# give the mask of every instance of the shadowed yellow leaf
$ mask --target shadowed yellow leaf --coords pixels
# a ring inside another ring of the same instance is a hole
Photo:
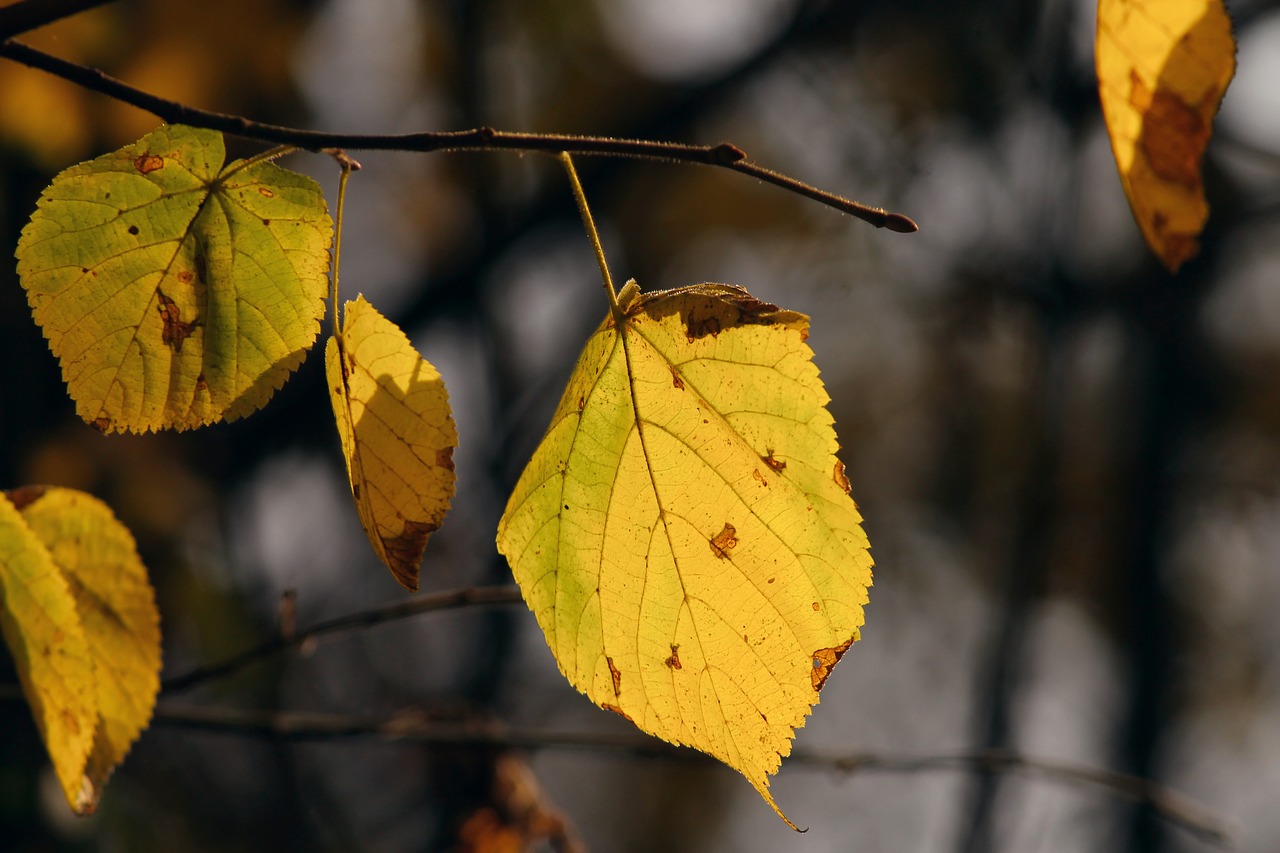
[[[150,583],[131,534],[99,499],[72,489],[49,487],[29,487],[9,493],[29,527],[48,551],[65,580],[74,599],[94,667],[98,718],[92,750],[84,770],[85,786],[82,802],[74,804],[79,811],[93,811],[108,778],[149,723],[159,688],[161,649],[159,617]]]
[[[456,487],[452,454],[458,443],[445,386],[437,370],[417,353],[401,329],[380,314],[363,296],[345,305],[341,331],[326,343],[326,369],[331,399],[341,439],[353,495],[363,526],[376,553],[402,585],[411,590],[418,589],[419,568],[428,537],[441,525]]]
[[[1201,161],[1212,132],[1212,120],[1235,70],[1235,45],[1230,20],[1220,0],[1099,0],[1095,55],[1101,103],[1123,186],[1147,243],[1171,272],[1198,252],[1198,239],[1208,215],[1201,175]]]
[[[743,288],[709,284],[638,296],[631,283],[622,291],[623,320],[607,319],[588,340],[546,434],[515,487],[499,525],[497,540],[567,680],[598,704],[623,715],[647,733],[709,753],[742,773],[784,820],[768,789],[770,779],[814,705],[831,669],[859,634],[873,566],[857,508],[849,496],[825,392],[806,342],[808,318],[754,299]]]
[[[91,780],[85,775],[86,763],[93,747],[98,714],[94,665],[72,592],[50,554],[17,509],[26,498],[12,494],[0,501],[0,626],[24,691],[67,801],[76,812],[90,811],[97,795]]]

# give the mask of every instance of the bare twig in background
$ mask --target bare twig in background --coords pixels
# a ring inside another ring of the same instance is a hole
[[[111,3],[116,0],[22,0],[0,9],[0,41],[6,40],[81,12]]]
[[[282,631],[281,635],[221,662],[204,666],[161,682],[163,692],[170,694],[190,688],[205,681],[229,675],[251,664],[288,649],[296,648],[319,636],[369,627],[430,612],[467,607],[517,604],[523,602],[517,586],[494,586],[465,588],[420,596],[324,621],[304,630]]]
[[[581,750],[632,757],[702,762],[715,760],[693,750],[674,747],[661,741],[620,734],[551,731],[513,727],[490,721],[446,722],[430,719],[426,713],[411,709],[387,716],[366,716],[329,713],[251,710],[163,703],[155,711],[154,724],[178,726],[232,734],[301,740],[325,740],[358,737],[371,737],[441,745],[484,746],[530,750]],[[976,773],[1021,773],[1060,783],[1098,788],[1112,795],[1149,805],[1161,818],[1211,844],[1230,848],[1233,834],[1228,822],[1204,805],[1151,780],[1107,770],[1029,756],[1006,750],[931,755],[859,752],[838,755],[797,750],[788,760],[789,766],[804,766],[850,774],[861,772],[915,773],[952,770]]]

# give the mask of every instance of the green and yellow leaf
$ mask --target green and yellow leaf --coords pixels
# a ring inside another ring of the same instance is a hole
[[[769,778],[790,751],[795,729],[803,725],[832,667],[858,637],[873,566],[859,513],[849,494],[824,389],[806,343],[808,318],[755,299],[741,288],[712,283],[640,296],[631,283],[622,293],[623,317],[606,320],[587,342],[548,430],[510,497],[496,537],[565,677],[598,704],[625,716],[647,733],[709,753],[742,773],[785,820],[769,792]]]
[[[131,535],[102,501],[76,490],[52,487],[29,487],[8,493],[29,527],[51,555],[74,599],[95,672],[97,716],[96,734],[83,776],[86,783],[82,801],[73,805],[79,810],[93,810],[106,782],[150,721],[159,688],[161,645],[159,616],[151,586]]]
[[[97,691],[94,664],[73,594],[52,556],[18,511],[23,498],[0,499],[0,626],[14,661],[21,685],[67,800],[76,812],[90,811],[96,799],[95,785],[85,772],[94,743],[98,718]]]
[[[266,162],[224,164],[222,134],[175,125],[161,128],[129,146],[64,171],[46,189],[17,246],[18,268],[32,310],[59,362],[79,415],[103,431],[143,431],[166,428],[184,429],[245,416],[263,405],[302,361],[318,333],[326,290],[331,224],[320,189],[314,181]]]
[[[1101,103],[1123,187],[1147,243],[1171,272],[1198,252],[1198,239],[1208,215],[1201,174],[1202,158],[1212,132],[1212,120],[1235,70],[1235,42],[1222,0],[1099,0],[1095,56]]]
[[[418,354],[402,330],[379,313],[363,296],[346,304],[341,330],[326,345],[326,374],[353,494],[363,526],[376,553],[402,585],[411,590],[418,589],[419,568],[428,538],[442,523],[456,488],[452,455],[458,441],[445,386],[437,370]]]

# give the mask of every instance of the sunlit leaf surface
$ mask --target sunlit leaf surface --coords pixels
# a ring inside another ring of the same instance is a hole
[[[838,659],[858,637],[873,566],[858,511],[850,498],[825,393],[807,343],[808,318],[757,300],[740,287],[708,284],[640,296],[630,284],[623,292],[625,317],[619,324],[608,318],[588,340],[546,435],[520,478],[500,523],[497,539],[566,679],[596,702],[658,737],[708,752],[741,772],[776,810],[768,785]]]
[[[312,180],[266,162],[224,164],[223,139],[219,133],[169,125],[134,144],[62,172],[45,191],[17,246],[18,269],[35,317],[57,358],[79,415],[103,431],[142,431],[168,427],[183,429],[245,415],[262,406],[301,362],[318,332],[326,287],[331,225],[319,187]]]

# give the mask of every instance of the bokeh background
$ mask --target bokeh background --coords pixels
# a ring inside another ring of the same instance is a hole
[[[1280,257],[1280,12],[1274,3],[1231,1],[1241,51],[1204,169],[1212,212],[1200,255],[1171,278],[1146,251],[1122,193],[1100,115],[1092,64],[1093,0],[897,0],[225,0],[219,4],[124,0],[23,37],[33,44],[189,104],[297,126],[371,133],[494,127],[736,144],[761,164],[919,220],[918,235],[891,234],[724,169],[596,158],[579,162],[616,278],[651,289],[722,280],[806,314],[878,568],[864,635],[835,672],[796,747],[812,754],[940,755],[996,748],[1145,776],[1197,799],[1234,826],[1239,851],[1280,848]],[[847,774],[784,763],[773,791],[807,835],[792,834],[735,773],[713,764],[579,750],[511,751],[350,737],[307,743],[153,725],[115,776],[96,817],[72,820],[59,797],[27,708],[10,694],[0,705],[0,848],[17,851],[452,850],[495,831],[512,803],[533,797],[589,849],[608,851],[1201,851],[1206,842],[1103,790],[1028,777],[949,771]],[[0,484],[50,483],[84,488],[107,500],[137,536],[163,611],[166,677],[273,637],[286,590],[295,590],[298,626],[405,598],[368,549],[351,504],[317,354],[260,414],[193,433],[104,438],[78,420],[9,262],[0,269]],[[422,567],[424,591],[510,582],[492,537],[506,494],[545,426],[581,343],[604,312],[593,258],[558,164],[535,155],[357,153],[365,168],[350,183],[342,281],[403,325],[448,381],[461,437],[458,496]],[[565,685],[528,611],[512,606],[425,616],[334,637],[161,701],[219,708],[504,722],[525,728],[626,736],[629,728]],[[60,168],[141,137],[156,119],[28,69],[0,61],[0,242],[7,257],[40,191]],[[286,163],[336,187],[333,161],[304,153]],[[16,681],[7,656],[0,656],[0,685]]]

